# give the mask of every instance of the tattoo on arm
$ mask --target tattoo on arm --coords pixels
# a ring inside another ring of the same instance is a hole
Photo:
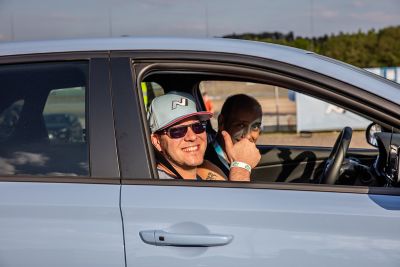
[[[218,176],[214,173],[212,172],[209,172],[206,178],[206,180],[216,180],[214,179]]]

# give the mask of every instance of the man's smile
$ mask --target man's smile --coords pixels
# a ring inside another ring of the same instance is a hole
[[[194,145],[196,146],[191,146],[183,148],[181,149],[185,152],[194,152],[199,150],[200,145]]]

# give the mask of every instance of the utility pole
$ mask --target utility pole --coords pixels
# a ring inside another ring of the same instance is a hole
[[[112,7],[109,7],[108,10],[108,23],[109,33],[109,37],[112,37],[112,33],[113,35],[112,30]]]
[[[13,41],[15,40],[15,36],[14,23],[14,11],[12,11],[11,14],[11,26],[10,24],[11,30],[11,40]]]
[[[208,9],[208,3],[209,2],[205,1],[205,21],[206,35],[207,39],[209,36],[209,24]]]
[[[313,40],[314,36],[314,7],[313,0],[310,0],[310,25],[311,41],[311,45],[310,50],[313,51],[314,51],[314,44]]]
[[[276,124],[277,128],[276,131],[279,132],[281,127],[280,126],[280,120],[279,115],[280,117],[279,102],[279,90],[277,86],[274,86],[275,100],[276,116]]]

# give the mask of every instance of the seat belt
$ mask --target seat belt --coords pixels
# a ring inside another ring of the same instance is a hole
[[[156,149],[154,149],[154,150],[156,161],[160,163],[165,166],[165,167],[176,175],[177,179],[183,179],[183,178],[170,163],[162,154],[161,152],[160,152]]]

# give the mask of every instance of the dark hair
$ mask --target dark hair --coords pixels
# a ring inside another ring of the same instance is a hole
[[[223,105],[220,113],[224,118],[228,118],[234,110],[239,109],[251,109],[258,108],[261,112],[262,108],[259,102],[254,98],[245,94],[237,94],[231,96],[226,99]]]

